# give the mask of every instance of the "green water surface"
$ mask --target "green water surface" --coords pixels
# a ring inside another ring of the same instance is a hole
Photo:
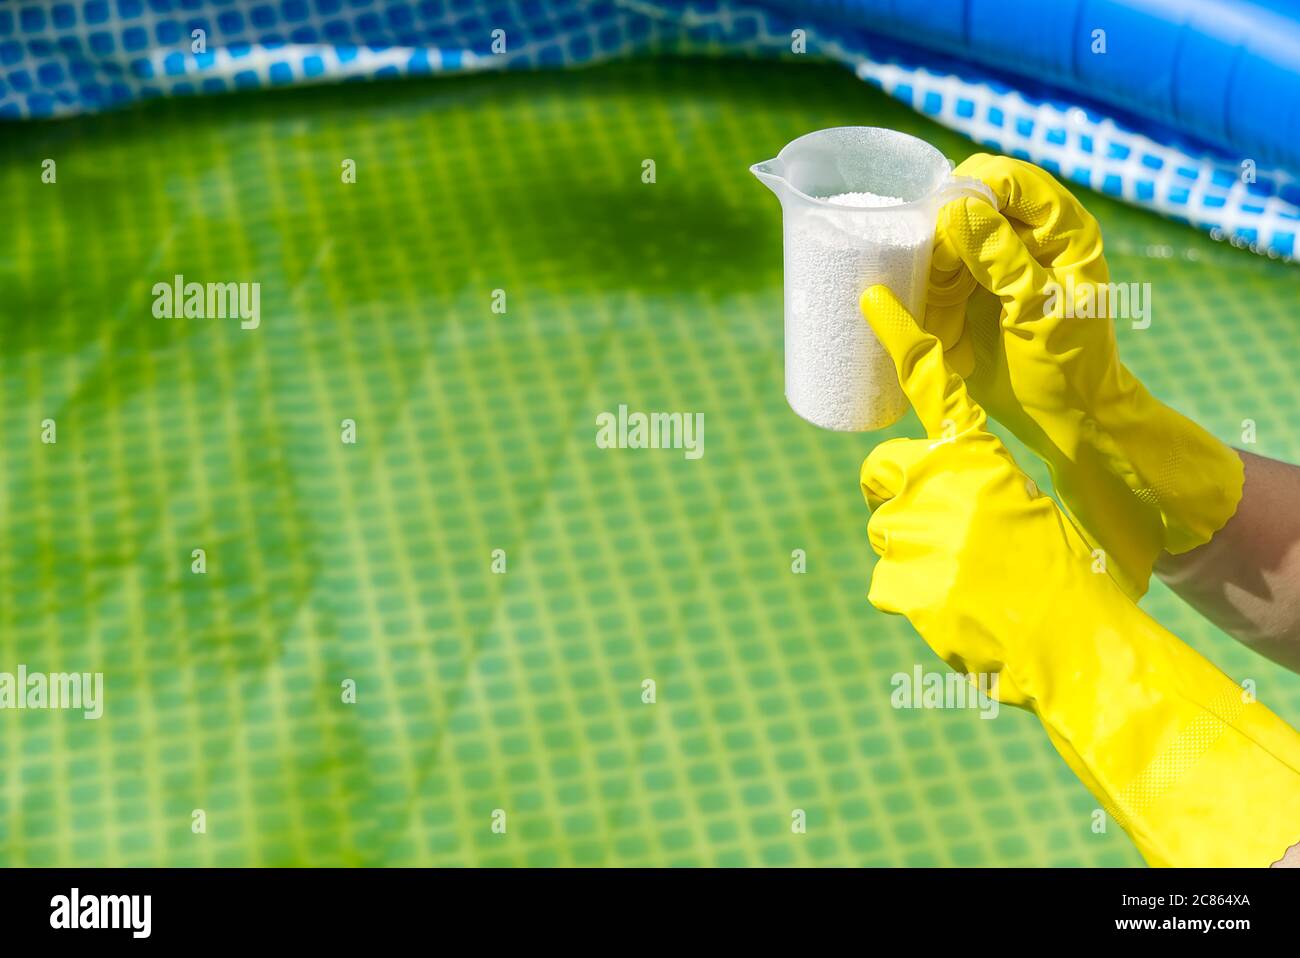
[[[892,709],[892,674],[943,667],[904,620],[879,614],[864,600],[872,567],[857,467],[879,436],[822,432],[795,417],[783,400],[780,208],[746,169],[806,131],[841,124],[885,125],[921,135],[958,160],[975,147],[831,66],[663,60],[560,73],[464,77],[156,103],[110,115],[0,129],[0,670],[102,671],[106,712],[0,711],[0,865],[1133,865],[1140,860],[1118,829],[1093,833],[1095,800],[1074,780],[1030,714]],[[1124,358],[1156,393],[1233,443],[1253,419],[1259,452],[1299,461],[1297,272],[1082,190],[1103,225],[1114,280],[1152,283],[1152,327],[1119,330]],[[1235,645],[1157,586],[1146,606],[1292,722],[1300,722],[1300,680]],[[705,454],[597,448],[595,417],[618,407],[705,413]],[[179,274],[192,281],[259,282],[261,321],[154,317],[152,287]],[[884,435],[919,435],[912,415]],[[42,183],[42,160],[56,160],[57,183]],[[356,444],[340,441],[344,419],[356,422]],[[793,811],[806,812],[807,833],[791,833]],[[807,573],[791,573],[793,550],[805,552]],[[1012,446],[1040,483],[1046,472]]]

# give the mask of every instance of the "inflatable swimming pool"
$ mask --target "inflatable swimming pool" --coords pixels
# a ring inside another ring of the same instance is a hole
[[[645,53],[694,53],[832,58],[936,120],[990,147],[1038,162],[1062,177],[1157,211],[1273,257],[1294,258],[1300,209],[1300,7],[1293,1],[1061,0],[934,0],[923,5],[882,0],[599,0],[510,0],[492,3],[389,0],[192,0],[84,0],[0,9],[0,119],[64,116],[164,96],[185,96],[299,84],[443,72],[564,66]]]

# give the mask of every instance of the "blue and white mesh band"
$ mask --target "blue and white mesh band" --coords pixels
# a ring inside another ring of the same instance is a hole
[[[1287,170],[1262,168],[1206,147],[1192,147],[1174,131],[1149,129],[1057,92],[1049,97],[1012,87],[978,67],[903,49],[860,31],[764,8],[759,0],[598,0],[137,0],[51,0],[0,6],[0,118],[14,120],[67,116],[149,99],[342,80],[514,68],[565,67],[639,54],[667,52],[797,57],[791,35],[800,30],[807,56],[834,60],[918,111],[988,147],[1035,162],[1061,177],[1203,229],[1214,236],[1274,258],[1295,259],[1300,219],[1300,180]]]

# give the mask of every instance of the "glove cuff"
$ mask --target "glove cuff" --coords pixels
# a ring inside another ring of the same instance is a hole
[[[1148,863],[1160,866],[1268,866],[1300,839],[1300,826],[1291,810],[1300,799],[1300,736],[1218,669],[1112,590],[1109,596],[1094,592],[1096,625],[1067,646],[1054,648],[1051,675],[1062,677],[1054,686],[1039,682],[1034,707],[1059,752],[1110,815],[1130,835]],[[1069,680],[1072,666],[1095,678],[1084,685]]]
[[[1160,509],[1165,529],[1165,549],[1172,554],[1182,554],[1207,542],[1234,516],[1242,497],[1244,486],[1244,466],[1239,453],[1174,412],[1175,417],[1190,427],[1177,444],[1181,475],[1172,488],[1160,497]]]
[[[1127,401],[1104,404],[1111,414],[1104,430],[1116,447],[1111,453],[1121,459],[1114,467],[1139,501],[1158,512],[1163,529],[1163,549],[1171,554],[1181,554],[1208,542],[1231,518],[1240,503],[1244,482],[1244,467],[1239,454],[1197,424],[1154,398],[1124,368],[1121,374],[1131,382]]]

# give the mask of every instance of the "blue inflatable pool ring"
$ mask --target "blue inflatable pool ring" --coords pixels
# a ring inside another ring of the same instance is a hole
[[[1300,0],[593,0],[35,0],[0,5],[0,120],[42,119],[103,110],[150,98],[199,95],[291,85],[449,72],[574,66],[631,55],[723,53],[837,61],[890,95],[980,144],[1040,164],[1060,177],[1168,216],[1270,257],[1295,259],[1300,228]]]
[[[1058,89],[1202,139],[1236,156],[1300,172],[1300,2],[1289,0],[932,0],[917,3],[894,0],[768,0],[768,5],[792,15],[815,14],[844,26],[863,29],[927,50],[950,54],[1013,78]]]

